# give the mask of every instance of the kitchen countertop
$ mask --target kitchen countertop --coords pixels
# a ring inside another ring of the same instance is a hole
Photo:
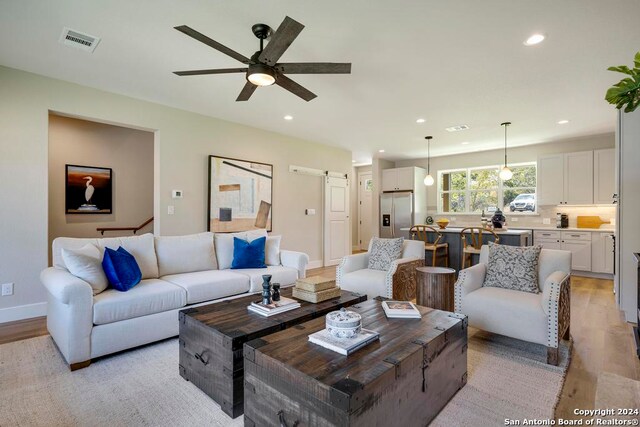
[[[531,229],[526,228],[520,229],[510,229],[505,230],[498,230],[500,229],[493,230],[496,234],[519,235],[531,234]],[[445,229],[439,229],[437,230],[443,233],[460,233],[465,227],[448,227]],[[401,228],[400,231],[409,231],[411,228]]]
[[[579,228],[575,227],[559,228],[548,226],[508,226],[506,231],[493,230],[497,233],[503,233],[517,235],[521,235],[527,232],[538,230],[541,231],[565,231],[574,232],[578,231],[591,232],[596,232],[615,233],[615,228]],[[479,225],[457,226],[451,226],[444,229],[438,229],[436,225],[432,226],[442,232],[455,232],[459,233],[463,228],[470,227],[479,227]],[[401,228],[402,231],[409,231],[409,228]]]
[[[561,228],[552,227],[536,226],[530,226],[532,227],[525,226],[520,227],[514,227],[511,229],[520,229],[529,230],[552,231],[577,231],[600,232],[615,232],[615,228],[579,228],[575,227]]]

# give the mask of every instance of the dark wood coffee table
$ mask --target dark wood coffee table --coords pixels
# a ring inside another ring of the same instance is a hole
[[[308,335],[324,328],[325,318],[315,319],[286,330],[245,343],[245,404],[244,408],[245,426],[374,426],[423,426],[428,424],[467,381],[467,316],[419,306],[423,319],[387,319],[378,299],[373,299],[351,307],[362,315],[363,327],[380,332],[380,339],[348,356],[342,355],[308,342]]]
[[[259,294],[220,302],[182,310],[179,315],[179,370],[182,377],[191,382],[220,404],[223,411],[233,418],[243,414],[243,343],[273,333],[324,315],[331,311],[350,306],[366,300],[367,296],[343,290],[340,297],[316,304],[300,301],[302,306],[294,310],[270,317],[263,317],[247,310],[247,306],[252,302],[261,300]],[[291,298],[292,288],[281,290],[282,295]]]

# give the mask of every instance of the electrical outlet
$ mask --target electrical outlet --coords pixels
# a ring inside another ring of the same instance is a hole
[[[169,205],[168,208],[168,215],[174,215],[175,211],[175,207],[173,205]]]
[[[4,296],[9,296],[13,295],[14,291],[14,283],[3,283],[1,289],[1,295]]]
[[[510,220],[512,221],[510,222],[518,222],[518,218],[513,216],[512,216]]]
[[[548,225],[551,224],[551,219],[549,218],[543,218],[543,224],[544,224]]]

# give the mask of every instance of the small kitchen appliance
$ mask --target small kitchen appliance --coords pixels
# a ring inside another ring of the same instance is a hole
[[[568,215],[564,213],[557,213],[556,218],[556,227],[559,228],[568,228],[569,224],[568,223]]]

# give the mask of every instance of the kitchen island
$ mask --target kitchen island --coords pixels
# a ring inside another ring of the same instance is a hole
[[[439,243],[449,243],[449,263],[450,267],[460,271],[462,256],[462,242],[460,234],[464,227],[448,227],[445,229],[438,229],[442,234],[442,238]],[[516,246],[529,246],[533,244],[532,231],[524,229],[497,229],[493,231],[499,236],[501,244]],[[486,232],[485,242],[495,241],[494,237],[491,233]],[[474,256],[473,263],[477,263],[477,256]],[[401,231],[409,231],[409,228],[402,228]],[[426,265],[431,265],[429,257]]]

